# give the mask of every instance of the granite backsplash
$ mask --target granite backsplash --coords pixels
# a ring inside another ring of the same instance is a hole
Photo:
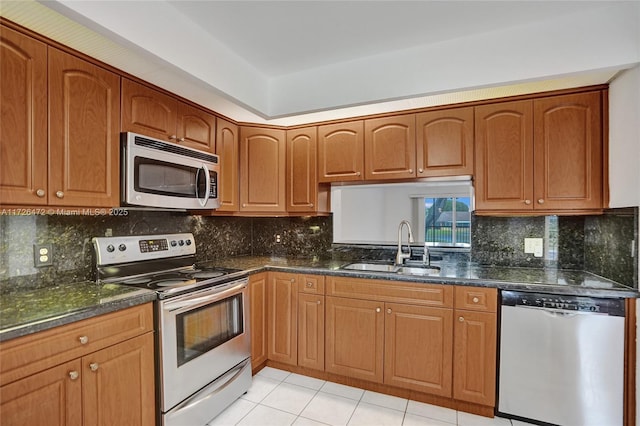
[[[54,284],[59,280],[93,280],[94,257],[91,237],[98,236],[138,235],[183,232],[193,232],[196,241],[197,261],[214,261],[220,258],[242,255],[348,259],[359,258],[391,260],[395,253],[395,246],[352,246],[333,243],[332,216],[310,217],[259,218],[194,216],[181,212],[143,211],[129,210],[126,216],[74,216],[56,215],[0,216],[0,292],[11,286],[45,286]],[[638,208],[608,210],[605,214],[596,216],[496,217],[474,216],[472,222],[472,247],[470,252],[444,253],[446,259],[468,261],[483,265],[531,267],[553,267],[588,271],[638,289],[637,258],[632,256],[632,245],[636,256],[638,252]],[[53,266],[39,268],[33,267],[33,244],[51,243],[53,247]],[[524,238],[545,238],[544,257],[537,257],[523,253]]]

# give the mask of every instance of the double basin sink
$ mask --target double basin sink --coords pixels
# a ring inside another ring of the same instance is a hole
[[[357,263],[351,263],[341,266],[340,269],[373,272],[383,272],[400,274],[405,275],[410,275],[427,276],[438,275],[440,272],[440,267],[432,265],[415,264],[407,265],[399,265],[379,263],[373,263],[359,262]]]

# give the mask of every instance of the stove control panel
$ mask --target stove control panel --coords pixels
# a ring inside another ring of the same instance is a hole
[[[196,254],[196,249],[193,234],[189,233],[182,233],[178,234],[147,235],[137,236],[103,237],[96,237],[92,240],[96,254],[96,260],[98,265],[107,265],[156,259],[175,257]]]

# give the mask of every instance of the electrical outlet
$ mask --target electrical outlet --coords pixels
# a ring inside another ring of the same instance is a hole
[[[38,267],[51,266],[53,263],[53,251],[52,244],[33,244],[34,256],[34,267]]]
[[[543,257],[544,245],[543,238],[524,238],[524,253],[532,254],[536,257]]]
[[[281,235],[277,234],[275,236],[275,242],[277,243],[281,243]]]

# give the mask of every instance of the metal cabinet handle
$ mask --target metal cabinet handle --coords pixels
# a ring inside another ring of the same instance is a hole
[[[464,322],[464,317],[461,316],[458,318],[459,322]]]
[[[87,344],[89,340],[88,336],[83,336],[85,335],[78,337],[79,342],[84,345],[85,344]]]
[[[527,205],[530,205],[531,204],[531,200],[527,200],[529,199],[525,200],[524,199],[524,203]]]
[[[389,307],[387,310],[388,315],[389,314],[393,313],[392,312],[392,311]]]
[[[36,195],[41,198],[45,196],[46,192],[42,189],[39,189],[36,191]]]
[[[98,370],[99,366],[99,364],[97,363],[91,363],[89,366],[90,370],[94,372]]]
[[[55,194],[57,198],[63,198],[64,196],[64,192],[62,191],[57,191]]]
[[[475,297],[472,299],[473,303],[477,303],[479,302],[479,298],[477,297]]]
[[[381,312],[381,308],[377,307],[379,308],[376,308],[376,312],[378,313]]]
[[[538,204],[544,204],[544,199],[539,199],[537,200]]]
[[[70,371],[68,374],[70,379],[73,380],[77,380],[79,378],[79,374],[78,372],[74,370],[75,371]]]

